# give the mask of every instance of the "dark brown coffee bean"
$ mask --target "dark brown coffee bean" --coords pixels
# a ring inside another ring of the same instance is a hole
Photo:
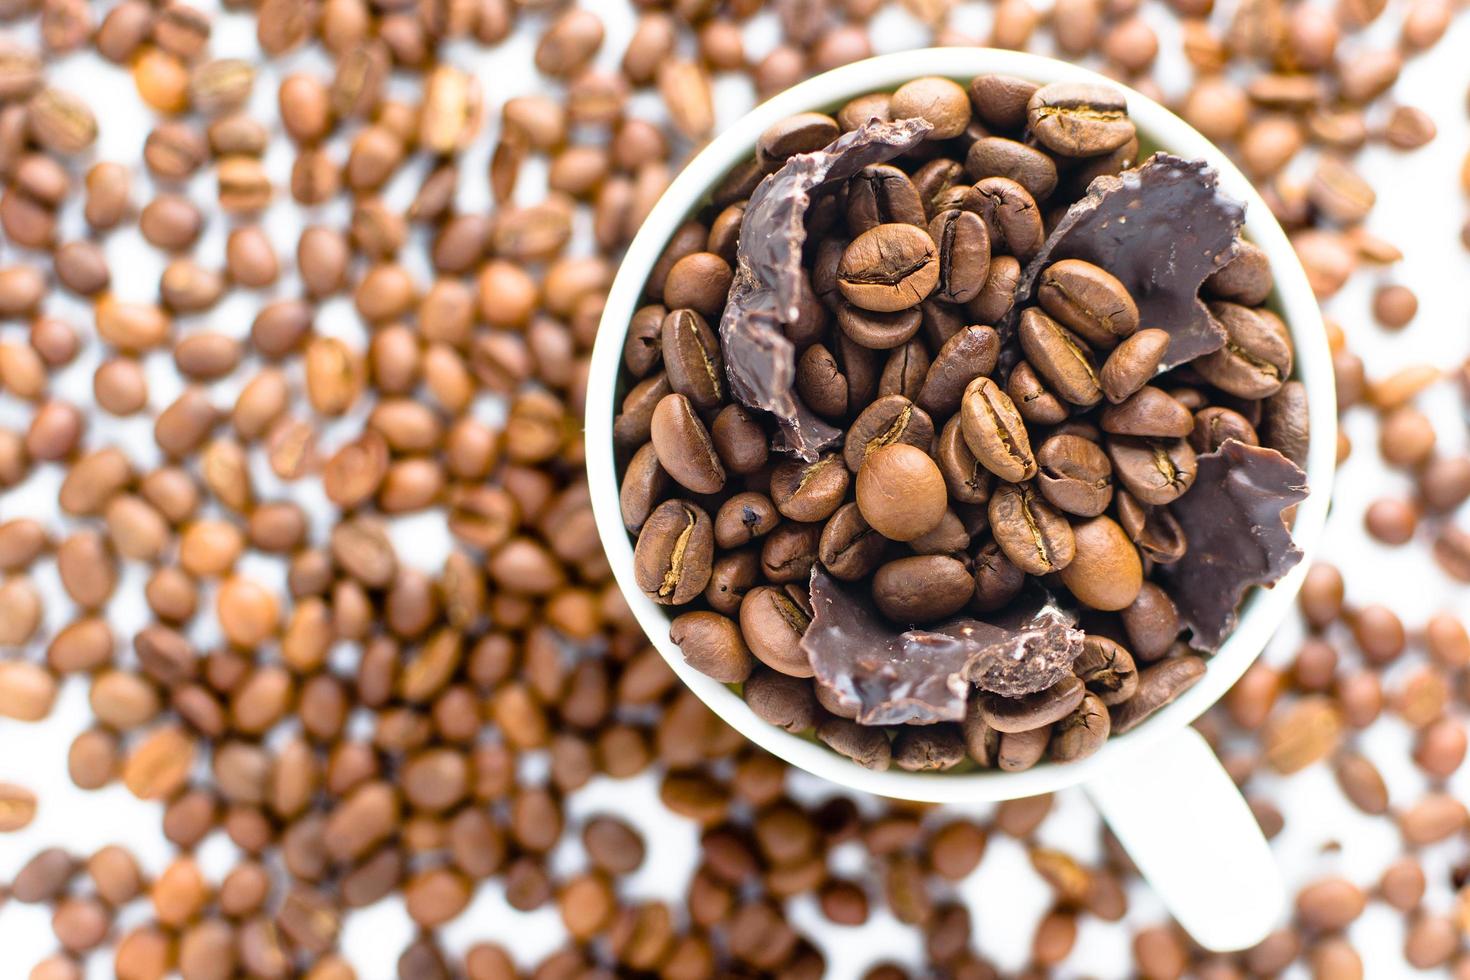
[[[1137,691],[1132,698],[1112,707],[1112,730],[1120,735],[1128,732],[1161,708],[1172,702],[1201,678],[1206,668],[1205,662],[1197,656],[1187,655],[1163,660],[1140,671]]]
[[[978,181],[988,177],[1002,177],[1010,179],[1021,185],[1037,201],[1046,200],[1057,187],[1057,168],[1053,160],[1044,153],[1024,143],[999,137],[985,137],[972,143],[966,156],[965,169],[971,178]]]
[[[834,577],[847,581],[855,581],[867,577],[879,564],[886,546],[886,539],[864,520],[858,504],[853,502],[841,506],[826,523],[819,538],[818,557],[822,564]]]
[[[821,529],[819,525],[785,520],[761,542],[761,568],[768,580],[779,584],[807,582],[816,560]]]
[[[946,424],[937,442],[936,459],[952,501],[964,504],[982,504],[988,501],[994,480],[993,475],[979,461],[970,450],[963,436],[961,415],[955,414]]]
[[[907,343],[918,331],[923,323],[923,314],[919,308],[914,307],[889,313],[874,312],[849,304],[844,304],[836,310],[835,318],[845,337],[861,347],[871,350],[889,350]]]
[[[830,748],[867,769],[882,771],[889,767],[892,757],[892,747],[887,733],[884,729],[860,724],[839,717],[827,717],[819,723],[816,730],[816,737]],[[828,916],[836,921],[856,917],[844,914],[834,917],[830,910],[832,895],[824,895],[824,909],[829,909]]]
[[[1250,307],[1258,306],[1266,301],[1273,287],[1273,277],[1268,257],[1262,248],[1240,238],[1235,245],[1235,254],[1224,266],[1207,278],[1203,288],[1210,297]]]
[[[1025,771],[1039,762],[1044,755],[1051,736],[1051,730],[1049,725],[1023,732],[999,734],[999,741],[995,756],[997,767],[1004,771],[1011,772]]]
[[[715,542],[722,549],[734,549],[742,546],[774,529],[780,522],[780,514],[770,498],[763,494],[751,492],[742,492],[729,497],[720,507],[715,518]],[[632,473],[632,463],[624,479],[625,485]]]
[[[965,759],[966,751],[965,744],[958,725],[936,724],[927,726],[909,725],[900,727],[892,745],[893,761],[899,768],[912,772],[942,771],[953,768]],[[912,920],[918,918],[912,914],[908,917]],[[890,893],[890,905],[894,898]]]
[[[739,628],[733,620],[713,612],[698,611],[683,614],[673,620],[670,626],[670,638],[680,649],[685,659],[691,666],[723,683],[742,683],[750,674],[753,664],[752,656],[743,639]]]
[[[1027,108],[1027,118],[1030,131],[1047,149],[1065,157],[1089,157],[1111,152],[1129,141],[1135,134],[1134,126],[1127,114],[1127,104],[1121,92],[1110,86],[1084,82],[1059,82],[1041,87],[1030,98]]]
[[[848,469],[855,473],[859,471],[866,458],[885,446],[900,444],[912,446],[927,452],[933,442],[934,430],[932,421],[927,413],[902,396],[893,395],[880,398],[867,406],[849,428],[843,447],[843,457]]]
[[[662,326],[667,310],[660,304],[649,304],[639,308],[633,315],[624,347],[624,364],[635,378],[643,378],[662,363]]]
[[[1261,424],[1261,443],[1275,449],[1300,466],[1305,466],[1310,439],[1310,417],[1306,388],[1299,380],[1287,380],[1276,393],[1269,396],[1264,400]]]
[[[1189,443],[1181,439],[1167,440],[1142,439],[1124,436],[1115,436],[1108,439],[1106,447],[1116,478],[1139,502],[1157,506],[1172,502],[1192,486],[1197,470],[1195,454]]]
[[[928,232],[936,246],[938,258],[938,284],[933,293],[935,299],[953,303],[966,303],[978,296],[989,278],[990,258],[990,235],[986,223],[974,212],[957,209],[949,209],[938,213],[928,225]]]
[[[1109,349],[1136,332],[1139,325],[1139,314],[1133,299],[1121,282],[1101,267],[1080,260],[1068,259],[1051,264],[1041,273],[1036,289],[1037,300],[1047,313],[1095,347]]]
[[[1110,639],[1089,632],[1085,639],[1083,650],[1073,664],[1073,670],[1089,691],[1100,699],[1105,706],[1120,704],[1130,699],[1137,690],[1138,676],[1133,658],[1128,650]]]
[[[980,75],[971,80],[969,88],[971,102],[976,114],[986,125],[1001,131],[1017,132],[1026,125],[1028,102],[1039,86],[1034,83],[1023,79],[1002,75]]]
[[[1037,484],[1043,496],[1060,510],[1083,517],[1097,516],[1107,509],[1113,498],[1112,468],[1105,453],[1095,442],[1073,435],[1057,434],[1047,439],[1036,452],[1038,468]]]
[[[652,415],[657,404],[672,391],[665,373],[661,372],[634,385],[625,396],[619,413],[614,420],[614,439],[621,447],[630,448],[646,443],[650,439]]]
[[[687,397],[701,411],[718,407],[724,401],[724,368],[717,337],[704,318],[691,309],[673,309],[664,319],[662,326],[662,350],[665,372],[672,390]]]
[[[656,405],[651,419],[650,436],[661,467],[677,482],[694,493],[709,494],[718,492],[725,485],[725,472],[708,432],[690,400],[682,394],[674,393],[666,396]]]
[[[962,397],[975,379],[988,375],[994,370],[999,350],[999,342],[996,332],[986,325],[966,326],[950,337],[939,350],[925,377],[917,400],[921,408],[935,416],[951,415],[961,405]]]
[[[1018,334],[1027,361],[1056,394],[1072,404],[1087,407],[1095,404],[1103,397],[1093,354],[1081,339],[1041,311],[1033,308],[1022,312]]]
[[[982,612],[992,612],[1005,607],[1019,594],[1025,583],[1026,574],[1007,558],[998,543],[993,540],[983,545],[976,553],[974,562],[975,596],[976,608]]]
[[[1067,404],[1049,391],[1028,362],[1022,361],[1012,369],[1007,382],[1006,393],[1023,419],[1037,425],[1046,426],[1062,424],[1069,416],[1070,410]]]
[[[1166,507],[1146,505],[1124,490],[1118,490],[1115,495],[1119,523],[1144,555],[1156,563],[1167,564],[1178,560],[1187,550],[1187,542],[1183,530]]]
[[[988,228],[992,252],[1010,255],[1023,262],[1030,260],[1040,249],[1045,237],[1040,210],[1033,196],[1020,184],[1006,177],[983,178],[974,185],[975,208]]]
[[[1111,611],[1121,610],[1131,605],[1136,598],[1142,585],[1143,572],[1139,556],[1130,539],[1119,525],[1107,516],[1100,515],[1073,525],[1074,558],[1061,572],[1062,581],[1079,601],[1090,608]]]
[[[716,318],[722,309],[733,277],[732,269],[723,258],[710,252],[700,251],[681,257],[671,268],[665,281],[662,297],[664,305],[670,309],[691,309],[706,317]]]
[[[713,530],[708,515],[699,507],[686,501],[670,500],[659,505],[649,517],[639,535],[635,553],[635,570],[639,586],[649,598],[661,604],[683,605],[701,594],[709,582],[713,549]]]
[[[630,533],[636,534],[671,484],[669,476],[659,463],[656,451],[651,442],[641,447],[628,464],[624,472],[620,489],[620,508],[625,525]]]
[[[1169,595],[1155,583],[1146,580],[1132,604],[1119,613],[1133,651],[1143,662],[1152,662],[1167,654],[1183,626],[1178,611]]]
[[[812,677],[814,671],[799,644],[811,618],[784,590],[768,586],[758,586],[746,594],[739,607],[740,632],[753,655],[773,670],[787,676],[798,678]],[[751,696],[747,684],[747,703]],[[762,675],[758,671],[751,680]]]
[[[933,530],[944,516],[947,506],[947,492],[942,474],[928,453],[904,442],[884,444],[866,455],[857,474],[856,496],[858,505],[866,522],[886,537],[898,541],[911,541]]]
[[[1019,698],[1006,698],[988,693],[981,699],[980,710],[983,719],[990,728],[1003,733],[1025,732],[1048,726],[1072,713],[1081,702],[1086,691],[1081,680],[1070,676],[1047,689]]]
[[[1064,517],[1034,491],[1030,484],[1001,483],[996,487],[988,506],[989,522],[996,541],[1005,555],[1015,566],[1032,575],[1042,575],[1063,569],[1073,560],[1075,545],[1072,530]]]
[[[979,377],[971,381],[964,391],[960,406],[961,427],[964,441],[977,460],[1000,479],[1015,483],[1027,480],[1035,475],[1037,466],[1025,425],[1010,398],[989,377]]]
[[[1152,386],[1144,386],[1120,403],[1104,408],[1099,421],[1103,431],[1112,434],[1166,439],[1190,436],[1195,428],[1195,418],[1184,405],[1160,389]]]
[[[1010,313],[1014,303],[1015,291],[1022,274],[1020,261],[1015,256],[999,254],[992,242],[992,255],[985,285],[977,296],[965,304],[967,314],[976,322],[993,326],[1002,323]]]
[[[874,603],[883,614],[896,623],[907,624],[936,622],[955,614],[967,604],[973,590],[973,579],[965,563],[944,555],[918,555],[890,561],[877,569],[873,578],[872,592]]]
[[[847,222],[850,233],[857,235],[883,224],[910,224],[922,227],[928,224],[920,195],[913,182],[902,170],[887,164],[874,164],[863,168],[847,182]]]
[[[935,242],[924,229],[913,225],[894,223],[877,226],[861,234],[848,245],[838,267],[838,287],[849,302],[862,309],[882,313],[890,313],[909,309],[917,305],[933,291],[939,279],[939,263]]]
[[[782,515],[795,521],[810,522],[825,521],[842,503],[849,487],[850,475],[841,458],[834,454],[826,454],[815,463],[807,464],[797,460],[778,465],[771,475],[771,499]]]
[[[1258,311],[1232,303],[1217,302],[1210,304],[1211,313],[1225,329],[1227,338],[1223,348],[1195,360],[1192,365],[1207,381],[1224,391],[1242,398],[1259,399],[1275,393],[1290,375],[1292,363],[1291,347],[1276,326]]]
[[[1220,406],[1208,406],[1194,415],[1194,425],[1189,437],[1190,444],[1197,454],[1213,452],[1219,449],[1224,442],[1232,439],[1251,445],[1259,445],[1259,438],[1255,429],[1245,417],[1231,409]]]
[[[1111,731],[1111,718],[1106,706],[1098,695],[1088,692],[1073,712],[1052,726],[1048,755],[1054,762],[1073,762],[1092,755],[1105,743]]]
[[[743,549],[718,556],[713,565],[709,582],[705,592],[705,598],[715,610],[726,615],[735,615],[746,593],[755,585],[760,573],[759,555],[752,549]]]
[[[925,377],[931,366],[931,360],[923,342],[917,339],[911,339],[906,343],[890,351],[879,378],[878,396],[882,397],[896,393],[913,401],[917,399]]]
[[[837,121],[830,116],[815,112],[805,112],[784,118],[766,129],[757,140],[756,159],[765,172],[772,172],[780,167],[792,155],[820,150],[837,138],[840,132]]]

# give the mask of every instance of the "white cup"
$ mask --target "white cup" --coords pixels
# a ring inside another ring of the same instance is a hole
[[[651,212],[626,252],[608,296],[592,359],[586,406],[586,461],[593,508],[602,542],[623,595],[652,642],[682,680],[716,713],[744,736],[790,764],[854,790],[909,800],[962,804],[1014,799],[1081,784],[1135,863],[1182,926],[1207,950],[1225,951],[1251,947],[1279,922],[1286,894],[1267,844],[1242,797],[1191,722],[1218,700],[1255,660],[1290,608],[1323,531],[1335,467],[1336,421],[1334,377],[1320,310],[1291,244],[1260,196],[1221,150],[1163,106],[1088,70],[1046,57],[1001,50],[956,47],[906,51],[872,58],[816,76],[764,102],[724,131],[687,164]],[[938,74],[961,81],[990,73],[1017,76],[1042,84],[1066,80],[1105,82],[1123,90],[1146,153],[1158,148],[1186,158],[1203,158],[1218,170],[1220,189],[1247,204],[1245,234],[1269,256],[1275,279],[1274,307],[1285,320],[1294,340],[1296,373],[1309,392],[1311,439],[1305,468],[1312,493],[1297,509],[1293,533],[1305,558],[1272,589],[1256,589],[1245,599],[1237,627],[1211,659],[1203,679],[1132,731],[1110,739],[1093,757],[1063,765],[1044,763],[1024,772],[917,773],[869,770],[807,738],[788,733],[757,718],[735,691],[687,665],[669,635],[670,608],[649,601],[635,583],[632,546],[622,521],[612,435],[625,337],[649,272],[678,225],[707,202],[709,191],[730,169],[752,156],[758,136],[772,123],[804,110],[832,111],[858,94],[892,89],[913,78]]]

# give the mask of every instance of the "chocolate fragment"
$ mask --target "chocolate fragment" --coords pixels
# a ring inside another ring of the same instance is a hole
[[[1188,548],[1177,562],[1156,568],[1155,574],[1177,606],[1182,621],[1192,629],[1191,646],[1204,651],[1215,651],[1235,627],[1238,606],[1251,585],[1272,585],[1303,557],[1282,515],[1283,509],[1306,498],[1308,491],[1304,472],[1278,451],[1229,439],[1216,451],[1198,456],[1198,472],[1192,489],[1169,507],[1187,537]]]
[[[813,571],[810,593],[813,618],[801,642],[818,681],[842,708],[853,711],[855,720],[864,725],[919,724],[963,720],[971,685],[1012,698],[1048,688],[1069,675],[1072,662],[1082,649],[1083,634],[1072,627],[1075,621],[1039,590],[1019,600],[989,623],[963,617],[932,629],[901,630],[876,614],[866,597],[849,592],[820,568]]]
[[[1217,174],[1204,160],[1187,160],[1159,152],[1142,165],[1115,176],[1102,176],[1093,181],[1086,197],[1071,206],[1024,272],[1017,289],[1017,311],[1025,306],[1042,271],[1061,259],[1080,259],[1101,266],[1122,282],[1137,305],[1141,324],[1164,330],[1171,336],[1160,369],[1169,369],[1221,348],[1226,335],[1197,295],[1203,282],[1234,257],[1234,241],[1244,218],[1244,205],[1217,190]]]
[[[737,252],[737,268],[720,324],[721,346],[732,393],[741,404],[771,413],[781,426],[775,448],[811,462],[841,438],[841,431],[818,418],[796,395],[794,346],[782,331],[782,324],[795,322],[799,316],[798,293],[803,280],[802,253],[806,238],[805,218],[816,191],[827,183],[844,181],[868,165],[887,161],[920,143],[932,126],[919,118],[893,122],[871,121],[838,138],[823,150],[795,155],[756,188],[745,211]]]

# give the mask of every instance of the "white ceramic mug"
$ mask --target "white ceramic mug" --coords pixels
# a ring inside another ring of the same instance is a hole
[[[910,800],[965,804],[1025,797],[1081,784],[1174,917],[1203,947],[1220,952],[1252,946],[1277,924],[1284,908],[1284,888],[1266,843],[1249,809],[1204,739],[1188,725],[1225,693],[1255,659],[1289,610],[1323,530],[1335,467],[1336,421],[1334,378],[1320,310],[1291,245],[1259,194],[1220,150],[1166,108],[1136,92],[1123,89],[1145,150],[1162,149],[1183,157],[1207,159],[1218,171],[1221,189],[1247,205],[1245,234],[1268,254],[1277,287],[1272,302],[1289,327],[1295,346],[1296,373],[1309,392],[1311,440],[1305,468],[1312,492],[1295,513],[1294,536],[1306,557],[1272,589],[1256,589],[1246,598],[1236,629],[1212,658],[1202,680],[1131,732],[1109,739],[1093,757],[1063,765],[1044,763],[1024,772],[918,773],[868,770],[814,741],[789,733],[759,719],[733,690],[687,665],[669,635],[670,608],[652,603],[635,584],[632,546],[621,518],[612,433],[624,342],[648,274],[677,226],[706,203],[709,191],[727,172],[753,154],[758,135],[772,123],[804,110],[832,111],[852,98],[931,74],[964,81],[981,74],[1007,74],[1043,83],[1073,79],[1118,84],[1060,60],[1009,51],[957,47],[903,51],[850,64],[805,81],[763,103],[713,140],[680,173],[647,218],[627,251],[609,293],[592,360],[586,411],[586,460],[596,524],[619,586],[648,637],[682,680],[715,712],[744,736],[791,764],[854,790]]]

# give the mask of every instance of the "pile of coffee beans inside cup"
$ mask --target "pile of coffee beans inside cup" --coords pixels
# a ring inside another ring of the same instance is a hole
[[[1244,207],[1219,190],[1209,164],[1157,153],[1145,159],[1122,92],[1086,81],[1045,84],[987,74],[967,84],[932,76],[853,100],[830,115],[810,111],[778,121],[761,134],[753,157],[715,188],[705,211],[679,229],[653,270],[625,342],[626,393],[613,430],[623,461],[621,503],[639,589],[671,612],[670,636],[696,669],[740,689],[755,714],[876,769],[947,770],[965,763],[1011,771],[1083,758],[1171,702],[1200,678],[1249,587],[1272,582],[1297,562],[1286,510],[1306,496],[1307,403],[1286,325],[1269,307],[1273,275],[1263,251],[1240,237]]]

